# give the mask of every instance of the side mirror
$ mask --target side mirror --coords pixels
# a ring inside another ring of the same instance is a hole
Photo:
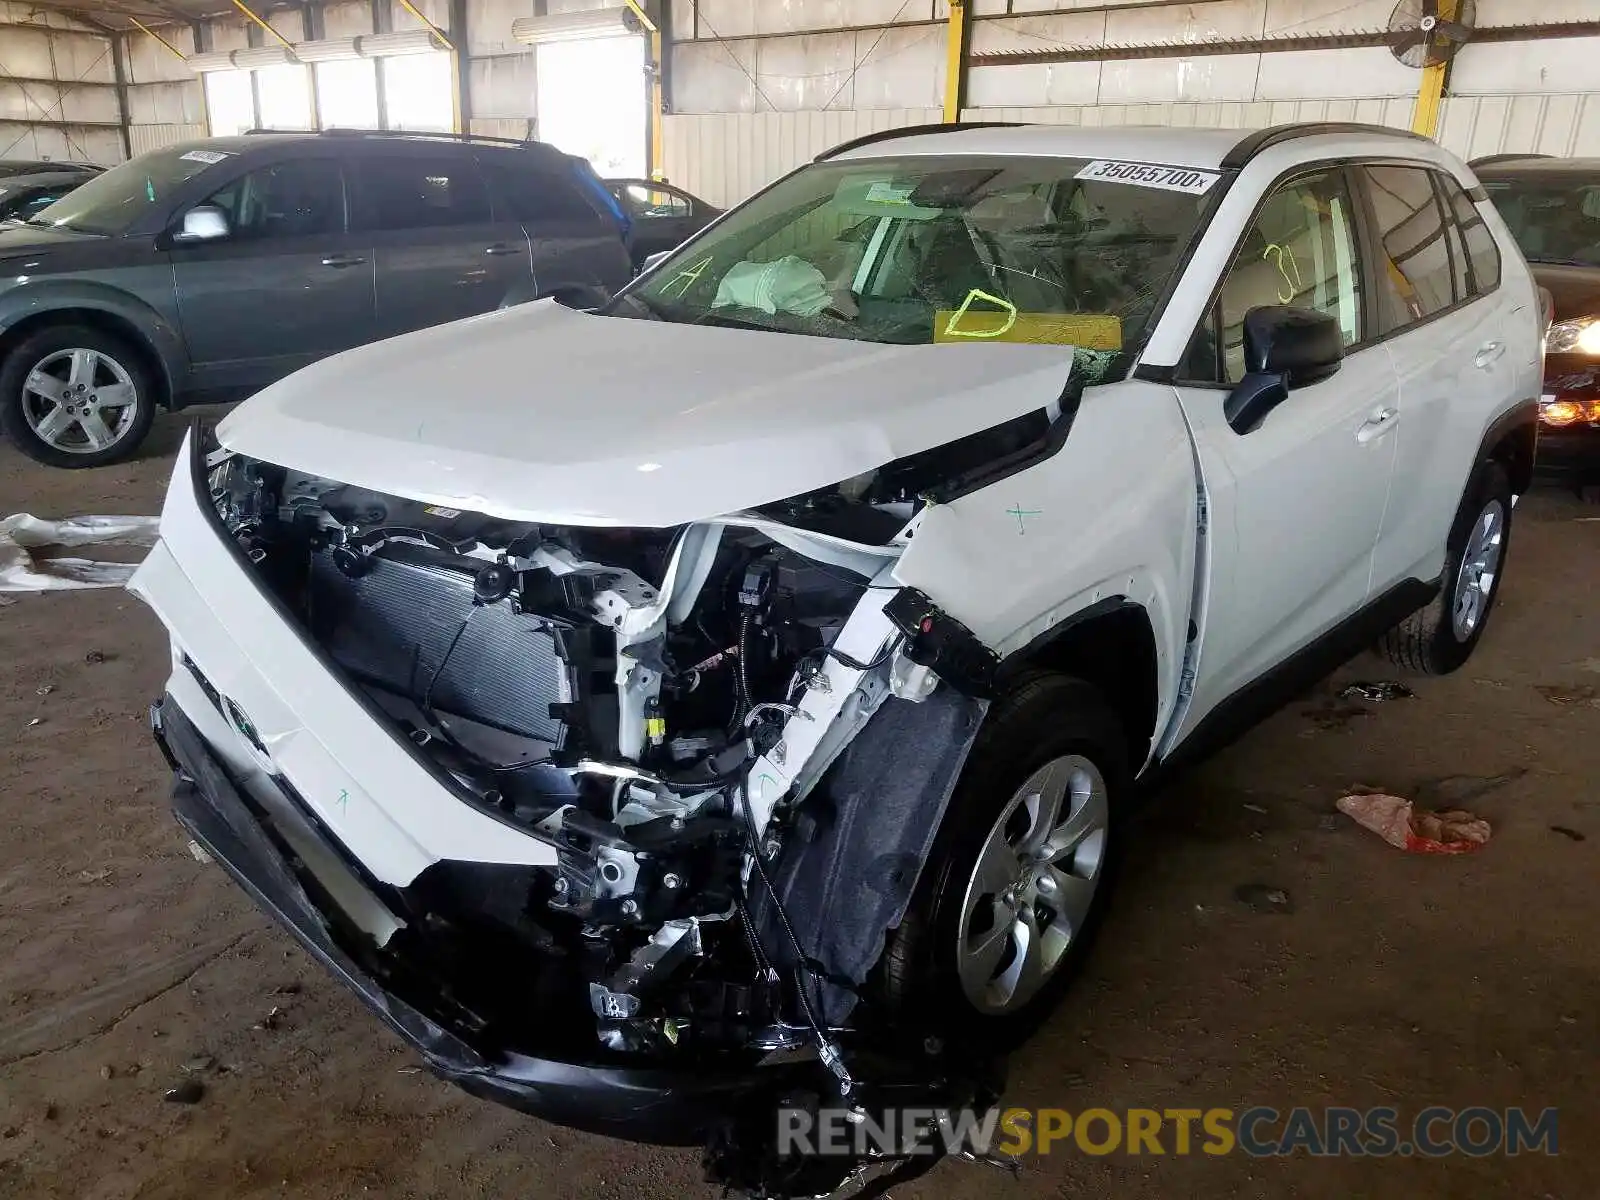
[[[1246,375],[1232,391],[1224,404],[1224,415],[1236,433],[1246,434],[1258,427],[1267,415],[1287,398],[1290,390],[1323,381],[1338,371],[1343,359],[1343,339],[1337,318],[1317,310],[1284,306],[1263,306],[1249,310],[1243,324]]]
[[[654,253],[646,257],[640,269],[641,274],[650,271],[673,254],[674,250],[662,250]]]
[[[229,236],[230,230],[226,216],[222,210],[214,206],[200,205],[185,212],[180,230],[174,236],[175,241],[190,242],[216,240]]]

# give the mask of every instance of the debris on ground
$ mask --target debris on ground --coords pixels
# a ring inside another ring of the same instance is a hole
[[[1387,680],[1374,682],[1360,681],[1352,682],[1337,693],[1340,699],[1358,700],[1374,703],[1380,703],[1399,698],[1415,698],[1416,693],[1409,687],[1400,682]]]
[[[42,718],[34,717],[28,723],[28,727],[35,727],[42,724]]]
[[[92,649],[86,653],[84,662],[91,665],[96,665],[106,662],[108,657],[103,651],[96,649]]]
[[[280,1025],[282,1013],[282,1009],[275,1005],[271,1009],[267,1015],[253,1025],[253,1029],[264,1031],[275,1031]]]
[[[1600,674],[1600,657],[1588,657],[1572,665],[1582,670],[1592,673]]]
[[[1557,825],[1549,825],[1551,831],[1576,842],[1581,842],[1586,840],[1586,835],[1580,831],[1567,826]]]
[[[46,684],[36,689],[36,695],[41,696],[47,696],[52,693],[55,689],[54,685]]]
[[[1234,891],[1234,898],[1258,913],[1288,914],[1294,911],[1293,901],[1288,892],[1284,889],[1261,883],[1240,884]]]
[[[103,1065],[100,1069],[100,1077],[104,1080],[110,1080],[114,1078],[115,1074],[115,1068],[110,1065]]]
[[[170,1103],[182,1105],[191,1105],[199,1102],[205,1094],[205,1086],[200,1080],[191,1077],[182,1081],[164,1094],[164,1100]]]
[[[1535,690],[1548,701],[1559,706],[1585,705],[1591,707],[1600,707],[1600,690],[1592,685],[1585,684],[1569,686],[1535,685]]]
[[[195,860],[203,865],[210,865],[213,861],[211,855],[192,838],[187,844],[187,848],[190,854]]]
[[[134,572],[136,564],[43,555],[36,558],[30,551],[63,549],[102,544],[153,546],[157,535],[158,518],[135,516],[89,516],[57,520],[44,520],[25,513],[0,519],[0,592],[38,592],[47,590],[122,587]]]
[[[1242,807],[1246,810],[1261,815],[1267,815],[1268,811],[1265,807],[1251,802],[1243,802]]]
[[[54,1103],[47,1103],[44,1107],[42,1114],[43,1119],[48,1122],[52,1122],[58,1119],[59,1113],[59,1107]]]
[[[101,868],[91,870],[84,870],[80,872],[78,877],[81,882],[88,883],[102,882],[111,876],[110,868]]]
[[[1429,810],[1416,808],[1410,799],[1382,793],[1358,793],[1341,797],[1336,803],[1337,809],[1397,848],[1415,853],[1458,854],[1476,850],[1489,840],[1492,829],[1487,821],[1463,810]]]
[[[188,1074],[199,1074],[211,1070],[216,1064],[216,1060],[213,1056],[203,1054],[192,1057],[181,1064],[181,1069]]]

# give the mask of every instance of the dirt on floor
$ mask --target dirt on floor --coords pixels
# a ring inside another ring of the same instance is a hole
[[[1343,683],[1395,677],[1369,655],[1176,784],[1141,816],[1122,885],[1095,956],[1067,1004],[1013,1062],[1009,1103],[1073,1109],[1394,1106],[1407,1118],[1427,1105],[1559,1108],[1559,1156],[1327,1159],[1192,1155],[1088,1156],[1073,1148],[1029,1160],[1017,1181],[984,1166],[948,1162],[896,1196],[950,1200],[1102,1194],[1136,1197],[1510,1197],[1585,1200],[1600,1194],[1597,989],[1600,935],[1600,621],[1600,510],[1537,492],[1518,508],[1509,572],[1495,619],[1474,660],[1451,678],[1410,680],[1417,696],[1374,703],[1338,698]],[[119,1200],[191,1197],[669,1197],[706,1195],[696,1154],[630,1146],[549,1126],[471,1099],[421,1072],[414,1057],[221,874],[192,857],[167,810],[168,774],[146,731],[145,712],[167,674],[167,644],[152,614],[120,590],[13,597],[0,611],[0,1009],[0,1196]],[[0,448],[0,514],[156,513],[182,423],[166,417],[142,461],[92,472],[51,472]],[[1494,838],[1479,854],[1448,858],[1401,854],[1334,811],[1334,801],[1357,784],[1463,804],[1492,822]]]

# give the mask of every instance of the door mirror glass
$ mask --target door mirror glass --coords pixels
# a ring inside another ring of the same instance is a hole
[[[1243,344],[1246,373],[1225,401],[1224,413],[1234,431],[1243,435],[1255,429],[1275,407],[1287,399],[1291,389],[1308,386],[1326,379],[1339,370],[1344,352],[1344,342],[1338,317],[1320,310],[1286,306],[1262,306],[1251,309],[1243,320]]]
[[[186,242],[208,241],[226,238],[231,233],[228,221],[221,208],[208,205],[200,205],[185,212],[181,228],[176,235],[176,239]]]

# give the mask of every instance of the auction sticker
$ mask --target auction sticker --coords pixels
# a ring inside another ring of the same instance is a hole
[[[1128,184],[1200,195],[1206,193],[1217,181],[1219,173],[1182,167],[1110,160],[1097,160],[1089,163],[1078,172],[1076,178]]]
[[[207,164],[215,164],[221,162],[231,156],[228,152],[205,150],[191,150],[179,156],[182,160],[195,161]]]

